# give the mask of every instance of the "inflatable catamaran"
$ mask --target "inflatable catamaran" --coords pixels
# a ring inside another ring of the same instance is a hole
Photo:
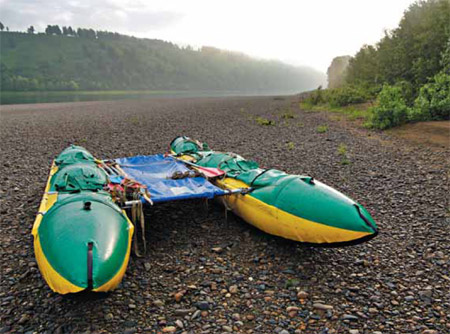
[[[133,242],[135,255],[142,256],[145,252],[145,227],[143,207],[170,201],[193,199],[218,199],[224,206],[247,222],[267,233],[300,242],[322,246],[340,246],[360,243],[375,237],[378,232],[376,224],[364,207],[344,195],[309,176],[290,175],[278,170],[260,168],[257,163],[232,153],[213,152],[207,145],[186,137],[177,137],[169,144],[169,152],[163,155],[139,156],[109,160],[98,160],[82,147],[72,146],[66,149],[54,160],[43,198],[32,230],[36,258],[41,272],[51,289],[62,294],[79,292],[85,290],[104,292],[114,289],[121,282],[127,266]]]

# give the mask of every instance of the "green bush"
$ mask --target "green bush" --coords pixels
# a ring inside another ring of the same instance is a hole
[[[407,105],[402,91],[402,87],[396,86],[384,85],[377,99],[377,106],[370,108],[371,116],[370,121],[372,127],[379,129],[385,129],[400,125],[407,121],[410,110]]]
[[[262,126],[274,126],[276,121],[270,120],[259,116],[255,118],[256,123]]]
[[[327,132],[329,127],[327,126],[329,125],[319,125],[318,127],[317,125],[316,132],[319,133],[325,133]]]
[[[304,102],[311,105],[315,105],[328,103],[332,107],[340,107],[347,106],[353,104],[363,103],[376,96],[379,91],[378,87],[350,86],[348,85],[343,87],[331,89],[322,90],[321,87],[311,93],[308,98],[306,98]]]
[[[345,86],[341,88],[332,89],[328,90],[326,95],[327,95],[326,99],[329,104],[333,107],[341,107],[349,105],[354,104],[362,103],[368,100],[370,97],[367,91],[361,87]]]
[[[304,102],[311,105],[317,105],[325,102],[322,89],[322,85],[317,88],[318,89],[314,91],[306,98]]]
[[[435,78],[430,82],[421,87],[419,94],[414,103],[414,107],[409,114],[409,119],[412,121],[441,120],[446,120],[450,119],[450,75],[442,72],[433,77]]]

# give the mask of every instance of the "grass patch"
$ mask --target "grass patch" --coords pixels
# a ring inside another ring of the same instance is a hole
[[[265,126],[275,126],[275,121],[271,120],[270,120],[259,116],[255,118],[255,120],[258,125]]]
[[[286,288],[295,287],[300,285],[300,280],[296,279],[288,279],[285,284],[285,286]]]
[[[327,132],[329,128],[328,125],[320,125],[316,128],[316,132],[319,133],[325,133]]]
[[[370,113],[368,109],[371,103],[367,103],[363,104],[340,107],[331,106],[330,104],[324,104],[314,105],[310,103],[304,102],[300,102],[300,108],[306,112],[326,112],[335,113],[344,116],[345,119],[352,121],[361,121],[362,125],[368,122],[370,117]],[[338,116],[334,116],[330,119],[340,121],[342,117]]]
[[[347,165],[351,164],[351,162],[347,157],[343,157],[341,160],[341,165]]]
[[[289,150],[293,150],[295,148],[295,144],[292,142],[288,142],[286,145],[287,149]]]
[[[284,119],[294,119],[295,117],[295,115],[291,112],[293,111],[289,110],[287,111],[281,115],[281,118]]]
[[[341,143],[338,148],[337,150],[339,155],[344,156],[346,156],[347,150],[347,146],[345,144]]]
[[[340,165],[348,165],[352,162],[348,159],[347,154],[347,147],[345,144],[342,143],[338,145],[337,151],[338,155],[342,156],[341,157]]]
[[[136,125],[138,125],[140,123],[140,119],[136,116],[131,116],[129,120],[131,124]]]

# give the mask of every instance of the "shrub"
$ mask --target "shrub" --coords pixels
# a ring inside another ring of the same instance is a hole
[[[412,121],[439,120],[446,120],[450,119],[450,75],[443,72],[438,73],[440,74],[435,75],[431,82],[428,83],[421,87],[419,94],[414,103],[414,107],[409,114],[409,119]]]
[[[346,106],[352,104],[362,103],[366,101],[370,98],[369,93],[364,89],[362,87],[344,86],[345,87],[328,90],[327,97],[329,104],[333,107],[341,107]]]
[[[347,150],[347,146],[345,144],[341,143],[338,148],[337,150],[338,154],[342,156],[346,156]]]
[[[322,90],[322,86],[320,86],[316,89],[318,90],[313,91],[305,100],[304,102],[308,104],[315,105],[317,105],[324,102],[323,92]]]
[[[295,144],[292,142],[288,142],[286,145],[288,150],[293,150],[295,148]]]
[[[317,132],[320,133],[324,133],[328,131],[328,125],[319,125],[316,129]]]
[[[275,122],[271,120],[266,119],[261,117],[258,117],[255,119],[258,124],[264,126],[274,126],[275,124]]]
[[[377,106],[370,109],[371,115],[370,121],[372,127],[379,129],[385,129],[400,125],[407,121],[407,117],[410,111],[404,99],[401,87],[397,86],[384,85],[383,88],[379,94],[377,100]]]
[[[282,114],[281,117],[283,119],[291,119],[295,118],[295,115],[291,112],[293,111],[289,110],[288,111]]]

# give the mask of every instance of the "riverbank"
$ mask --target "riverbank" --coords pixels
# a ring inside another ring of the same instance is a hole
[[[269,93],[259,92],[225,91],[203,90],[205,91],[185,90],[103,90],[81,91],[76,90],[74,91],[6,91],[0,92],[0,105],[27,104],[50,103],[71,102],[94,101],[125,100],[159,98],[184,98],[207,97],[253,96],[262,96],[269,95]]]
[[[450,288],[448,226],[448,147],[431,150],[385,132],[377,132],[354,126],[351,122],[334,119],[326,112],[309,112],[299,108],[298,98],[282,97],[244,97],[240,98],[190,98],[168,99],[159,98],[135,100],[2,106],[0,114],[1,175],[0,270],[0,332],[79,333],[222,333],[350,333],[443,333],[450,329],[448,295]],[[206,215],[201,202],[183,202],[146,209],[148,255],[143,259],[132,258],[123,282],[117,290],[107,295],[60,296],[52,293],[40,276],[33,254],[31,229],[42,194],[52,159],[71,142],[84,146],[97,157],[108,158],[165,152],[170,141],[180,133],[206,142],[215,150],[232,151],[259,162],[263,166],[314,177],[345,193],[367,207],[380,227],[380,235],[370,242],[352,247],[331,249],[312,248],[265,234],[232,215],[225,221],[223,207],[212,205]]]

